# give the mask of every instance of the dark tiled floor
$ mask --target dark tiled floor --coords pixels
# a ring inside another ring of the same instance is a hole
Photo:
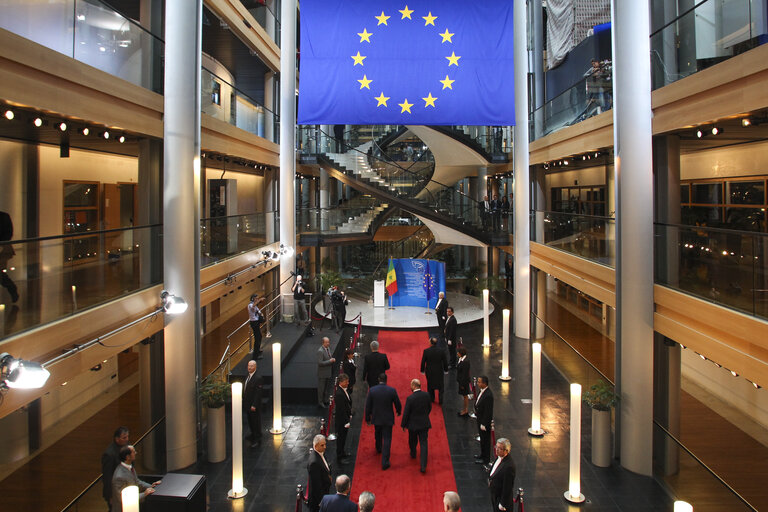
[[[522,404],[521,399],[530,398],[529,345],[527,341],[514,339],[511,350],[511,372],[515,379],[505,384],[499,380],[501,343],[496,341],[486,355],[481,346],[482,323],[460,326],[460,332],[469,351],[473,375],[488,374],[496,397],[495,417],[497,437],[508,437],[513,445],[512,455],[517,465],[517,486],[525,488],[526,509],[545,512],[574,510],[563,498],[568,482],[569,403],[568,384],[548,362],[543,363],[542,380],[543,428],[549,433],[540,439],[529,437],[530,405]],[[284,406],[285,435],[266,438],[263,447],[245,450],[245,484],[250,493],[242,500],[228,501],[225,494],[231,486],[231,460],[216,464],[201,463],[190,471],[208,474],[210,511],[282,512],[295,510],[296,485],[306,483],[306,460],[312,437],[319,431],[320,419],[326,412],[312,405]],[[582,490],[588,501],[578,508],[599,512],[606,511],[672,510],[672,500],[655,480],[633,474],[615,465],[610,468],[597,468],[589,462],[588,436],[584,436],[585,443],[582,447]],[[472,455],[478,451],[475,421],[457,417],[461,399],[456,392],[455,374],[451,372],[447,378],[447,397],[444,412],[454,470],[464,512],[488,512],[490,508],[485,472],[474,463]],[[354,407],[358,413],[353,419],[347,450],[355,453],[360,430],[363,395],[362,388],[353,394]],[[334,474],[344,472],[354,477],[353,464],[337,468],[334,459],[334,443],[329,443],[329,458]],[[492,341],[500,337],[500,314],[492,316]],[[590,418],[586,407],[583,411],[583,431],[588,432]],[[268,412],[263,419],[265,425],[272,424]],[[368,335],[375,338],[376,332],[371,331]]]

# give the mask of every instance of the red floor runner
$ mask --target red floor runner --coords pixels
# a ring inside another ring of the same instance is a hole
[[[374,427],[363,423],[358,447],[352,492],[353,498],[356,502],[359,494],[367,489],[376,495],[375,509],[385,511],[430,511],[443,510],[442,500],[444,491],[457,490],[441,406],[434,402],[430,418],[432,427],[429,433],[429,454],[426,474],[420,473],[419,452],[415,460],[410,458],[408,444],[408,433],[400,428],[401,417],[396,416],[391,449],[391,467],[384,472],[381,468],[381,456],[375,452]],[[388,384],[396,389],[403,406],[410,393],[410,381],[414,378],[419,378],[426,392],[426,378],[418,371],[423,350],[428,347],[428,335],[426,331],[381,331],[378,338],[381,352],[387,354],[391,367],[388,373]]]

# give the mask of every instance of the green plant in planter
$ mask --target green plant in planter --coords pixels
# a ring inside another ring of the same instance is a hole
[[[200,399],[203,405],[209,408],[219,408],[225,405],[231,398],[231,386],[225,382],[218,380],[212,380],[203,384],[200,389]]]
[[[583,401],[588,404],[591,408],[601,411],[610,411],[617,403],[619,398],[614,392],[613,388],[603,380],[599,380],[589,388],[591,389],[583,394]]]

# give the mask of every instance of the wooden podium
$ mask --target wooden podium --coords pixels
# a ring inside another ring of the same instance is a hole
[[[146,498],[146,512],[206,512],[206,478],[202,475],[168,473],[162,479],[162,483],[155,488],[155,492]]]

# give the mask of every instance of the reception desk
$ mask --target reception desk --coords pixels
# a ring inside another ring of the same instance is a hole
[[[146,498],[146,512],[206,512],[206,478],[202,475],[168,473],[162,479],[162,483],[155,488],[155,492]]]

